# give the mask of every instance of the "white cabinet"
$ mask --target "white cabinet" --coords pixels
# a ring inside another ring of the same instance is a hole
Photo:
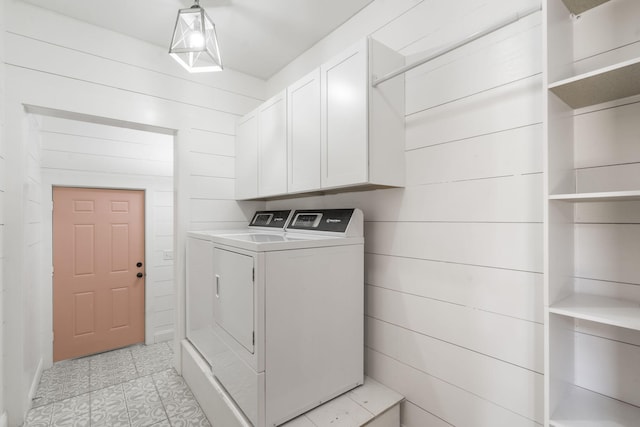
[[[258,108],[258,196],[263,197],[286,194],[287,190],[287,127],[286,123],[287,113],[287,107],[286,90],[268,100]]]
[[[332,187],[350,184],[366,183],[368,176],[368,104],[367,95],[368,79],[367,60],[368,56],[366,44],[360,43],[327,63],[321,66],[322,84],[322,180],[322,187]]]
[[[283,194],[287,193],[287,165],[286,92],[283,91],[261,105],[255,110],[242,117],[236,124],[236,156],[235,161],[236,169],[235,198],[241,200]]]
[[[250,199],[258,196],[258,116],[256,110],[246,115],[238,121],[236,128],[235,149],[235,171],[236,175],[235,184],[235,195],[236,199]]]
[[[257,142],[248,144],[246,134],[250,131],[241,128],[249,119],[247,115],[239,122],[237,138],[237,199],[273,197],[296,193],[354,188],[360,189],[404,185],[405,110],[404,75],[400,75],[375,87],[370,84],[374,78],[382,76],[404,65],[405,57],[372,39],[364,39],[290,86],[287,90],[261,105],[257,111]],[[255,175],[258,189],[254,192],[244,190],[248,181],[252,182]],[[241,150],[250,150],[257,146],[257,166],[252,154],[241,154]]]
[[[287,121],[288,131],[288,189],[290,193],[316,190],[320,188],[320,145],[321,141],[320,126],[321,111],[320,94],[320,70],[317,69],[288,87],[287,91],[288,101],[288,117]]]
[[[370,85],[374,76],[380,76],[404,65],[404,57],[372,39],[364,39],[321,66],[321,174],[321,188],[326,189],[358,185],[402,186],[404,182],[404,76],[400,76],[386,82],[375,88]]]
[[[640,256],[640,119],[640,3],[636,0],[546,0],[545,23],[547,66],[545,73],[546,112],[545,117],[547,198],[545,206],[546,260],[545,270],[546,308],[545,426],[637,426],[640,416]]]

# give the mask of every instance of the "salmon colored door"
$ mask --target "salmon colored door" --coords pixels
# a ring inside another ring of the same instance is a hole
[[[144,341],[144,297],[145,289],[144,268],[144,191],[70,188],[56,187],[53,191],[54,208],[53,213],[53,297],[54,361],[72,358],[97,353]]]

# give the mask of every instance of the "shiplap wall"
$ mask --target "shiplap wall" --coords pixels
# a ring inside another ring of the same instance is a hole
[[[46,292],[49,287],[42,281],[42,271],[39,267],[43,265],[43,241],[42,234],[43,228],[42,199],[41,146],[41,139],[37,129],[36,117],[28,116],[25,121],[26,143],[26,164],[23,206],[24,247],[25,265],[25,274],[22,286],[25,299],[29,303],[30,309],[23,311],[24,334],[32,338],[24,341],[23,361],[24,365],[24,382],[31,381],[31,386],[29,392],[30,396],[34,395],[36,390],[30,373],[42,369],[41,343],[45,336],[44,327],[47,317],[45,307]]]
[[[6,15],[5,12],[5,0],[0,0],[0,384],[4,384],[4,377],[3,373],[4,367],[4,312],[3,308],[5,300],[4,291],[3,271],[4,267],[4,211],[5,207],[4,202],[5,188],[5,140],[5,101],[5,54],[4,41],[5,37],[4,32]],[[6,427],[6,419],[4,397],[4,387],[0,387],[0,427]]]
[[[191,214],[189,218],[189,230],[195,230],[222,229],[244,227],[255,210],[264,206],[264,202],[236,202],[234,194],[235,178],[235,128],[224,132],[210,132],[202,130],[194,130],[189,148],[187,161],[188,185],[190,193],[189,206]]]
[[[19,425],[30,403],[29,393],[38,376],[38,369],[26,364],[25,349],[34,350],[34,356],[45,362],[52,357],[48,352],[51,336],[31,335],[25,319],[37,309],[29,304],[29,295],[22,285],[28,277],[27,268],[45,272],[47,265],[33,266],[26,257],[27,228],[22,222],[27,196],[28,123],[28,111],[65,118],[77,118],[93,123],[164,133],[174,133],[174,200],[166,194],[156,194],[163,207],[174,206],[174,263],[175,339],[184,338],[184,234],[187,229],[229,226],[246,223],[253,204],[238,204],[222,182],[233,175],[233,138],[237,118],[254,108],[264,99],[265,82],[230,70],[218,74],[189,75],[168,56],[165,49],[53,13],[21,1],[8,0],[6,4],[5,59],[6,94],[6,136],[12,143],[5,146],[7,176],[5,204],[13,207],[5,210],[5,245],[12,248],[10,262],[5,262],[6,301],[4,317],[7,323],[5,340],[13,343],[6,350],[4,385],[13,392],[4,398],[10,425]],[[42,297],[45,280],[41,278],[35,291]],[[160,247],[165,248],[170,238],[166,234]],[[208,163],[203,160],[205,156],[213,162]]]
[[[165,259],[165,252],[173,253],[173,135],[164,134],[47,116],[39,116],[39,129],[42,145],[42,157],[41,166],[45,181],[43,200],[51,196],[51,186],[76,186],[102,188],[135,189],[145,190],[146,210],[146,280],[145,284],[146,316],[146,337],[148,344],[173,338],[175,297],[173,279],[173,259]],[[44,242],[50,242],[51,222],[47,221],[45,232],[48,236]],[[50,244],[45,259],[50,259]]]
[[[366,290],[366,373],[403,394],[402,422],[405,427],[444,426],[535,426],[543,423],[543,341],[542,142],[541,13],[537,13],[491,35],[422,66],[406,74],[406,188],[310,197],[268,202],[268,207],[360,207],[365,214]],[[270,80],[268,91],[274,93],[359,38],[368,34],[413,59],[423,51],[433,50],[491,25],[515,12],[535,7],[539,1],[475,0],[376,1]]]

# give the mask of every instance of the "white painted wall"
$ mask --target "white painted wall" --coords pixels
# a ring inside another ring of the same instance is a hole
[[[5,325],[3,308],[5,303],[3,272],[4,268],[4,230],[5,226],[4,213],[4,203],[6,187],[5,182],[5,146],[6,142],[5,133],[6,122],[4,113],[5,109],[5,44],[4,46],[5,33],[4,29],[6,16],[5,9],[5,0],[0,0],[0,427],[6,427],[6,418],[4,398],[4,384],[5,384],[3,372],[4,368],[4,325]]]
[[[174,133],[174,200],[169,200],[167,194],[155,194],[163,207],[175,206],[173,215],[175,265],[174,282],[175,311],[173,320],[176,340],[184,337],[184,234],[187,229],[237,225],[246,222],[255,204],[237,204],[228,189],[233,187],[233,138],[236,118],[256,107],[264,98],[265,86],[263,81],[232,71],[211,75],[189,75],[167,55],[164,49],[46,11],[20,1],[6,0],[5,63],[5,69],[6,129],[3,160],[7,178],[4,187],[4,248],[4,268],[3,277],[6,291],[4,298],[5,342],[12,342],[5,349],[4,377],[5,401],[10,426],[19,425],[30,404],[29,393],[38,378],[37,359],[39,367],[50,357],[48,353],[50,334],[40,325],[31,326],[25,319],[38,318],[30,298],[35,298],[46,306],[50,303],[42,285],[47,281],[28,272],[44,272],[45,263],[35,266],[29,256],[30,244],[39,244],[44,251],[50,243],[42,239],[41,216],[25,223],[32,199],[42,204],[49,195],[31,196],[30,187],[37,193],[38,169],[51,160],[50,153],[37,154],[39,138],[49,139],[49,135],[34,131],[33,117],[25,109],[26,105],[31,112],[54,111],[61,118],[79,119],[92,123],[164,133]],[[157,249],[166,247],[169,241],[165,224],[157,229],[163,236]],[[172,221],[165,208],[162,222]],[[155,319],[159,328],[162,324],[162,314]]]
[[[35,117],[29,116],[25,117],[26,148],[25,146],[26,162],[25,181],[23,187],[24,195],[23,199],[24,255],[25,274],[22,289],[24,300],[28,303],[29,309],[22,312],[23,333],[27,338],[23,342],[23,382],[30,385],[29,394],[30,399],[35,394],[37,385],[33,380],[33,372],[38,372],[42,369],[44,361],[41,356],[43,348],[42,344],[45,337],[45,324],[47,320],[45,299],[47,290],[51,287],[42,281],[43,249],[42,231],[43,227],[42,204],[41,141]]]
[[[119,127],[49,116],[38,116],[39,132],[42,144],[42,158],[41,165],[44,181],[42,190],[44,225],[43,230],[44,260],[52,260],[51,207],[52,186],[72,186],[145,190],[146,216],[145,266],[146,334],[147,344],[174,338],[175,297],[173,279],[173,260],[164,259],[165,252],[173,254],[173,135]],[[46,276],[47,262],[43,262],[43,273],[45,282],[51,283],[51,277]],[[47,312],[49,319],[53,316],[49,308]],[[51,301],[51,294],[47,293],[46,299]],[[48,330],[53,330],[49,320]]]
[[[366,374],[407,396],[402,408],[402,423],[407,427],[438,426],[535,426],[543,423],[542,138],[541,13],[536,14],[406,74],[406,188],[300,198],[268,202],[267,207],[360,207],[365,213],[366,291]],[[433,50],[489,26],[514,13],[538,5],[538,0],[377,0],[268,81],[268,93],[272,95],[367,34],[413,59],[419,52]]]

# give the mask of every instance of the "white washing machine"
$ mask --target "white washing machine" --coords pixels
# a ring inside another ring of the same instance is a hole
[[[190,233],[190,240],[198,239],[211,244],[204,253],[212,260],[211,291],[212,324],[207,359],[214,375],[250,422],[256,427],[277,426],[361,384],[363,380],[364,271],[363,266],[363,214],[357,209],[296,210],[283,233],[260,233],[232,232]]]

